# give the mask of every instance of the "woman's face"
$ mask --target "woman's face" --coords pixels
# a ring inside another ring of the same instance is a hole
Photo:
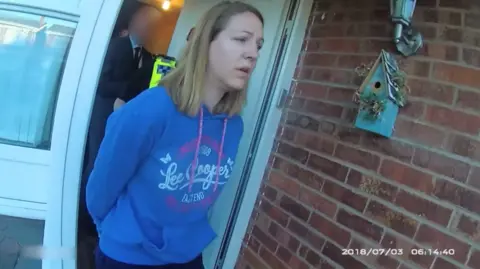
[[[245,12],[231,17],[224,30],[219,33],[215,39],[211,42],[209,50],[209,65],[208,67],[209,77],[217,81],[228,90],[242,90],[246,88],[251,74],[256,64],[259,52],[263,44],[263,24],[257,16],[249,12]]]

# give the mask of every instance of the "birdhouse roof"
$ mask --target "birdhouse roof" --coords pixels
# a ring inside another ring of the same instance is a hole
[[[399,87],[395,81],[395,77],[399,70],[398,65],[396,60],[392,54],[384,50],[383,49],[360,87],[360,91],[363,91],[365,87],[369,84],[372,77],[378,68],[382,68],[384,76],[384,82],[387,86],[384,88],[388,91],[388,95],[391,100],[395,102],[397,101],[394,93],[399,91]]]

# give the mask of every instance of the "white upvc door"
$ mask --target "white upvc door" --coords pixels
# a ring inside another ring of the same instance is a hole
[[[99,12],[104,3],[104,0],[0,0],[0,82],[0,235],[3,243],[27,246],[32,245],[43,245],[48,248],[64,245],[75,246],[64,240],[65,236],[61,229],[65,217],[62,213],[63,195],[64,182],[76,180],[71,177],[64,181],[62,174],[66,158],[68,134],[71,130],[72,114],[86,54]],[[20,259],[15,268],[33,269],[46,268],[61,268],[61,262]],[[0,268],[8,268],[14,260],[0,252]],[[76,221],[76,215],[70,219]],[[76,200],[72,195],[69,199]]]
[[[74,61],[69,59],[70,69],[66,70],[64,77],[64,83],[68,83],[68,90],[61,91],[59,96],[56,116],[62,115],[56,120],[53,139],[56,144],[52,144],[52,167],[47,225],[45,235],[45,245],[49,247],[61,247],[67,249],[75,249],[77,233],[78,199],[85,144],[89,121],[98,80],[113,29],[122,4],[124,0],[81,0],[80,11],[81,15],[78,30],[83,30],[75,35],[72,50],[78,51]],[[63,260],[48,260],[44,262],[44,269],[76,269],[75,259],[65,259]]]

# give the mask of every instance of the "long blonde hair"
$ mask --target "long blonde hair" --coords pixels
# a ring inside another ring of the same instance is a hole
[[[220,32],[224,30],[231,17],[247,12],[253,13],[264,23],[263,17],[259,11],[251,5],[241,2],[223,2],[216,5],[206,12],[198,22],[191,38],[178,60],[177,67],[160,80],[159,85],[165,87],[176,105],[178,110],[191,116],[195,116],[198,112],[201,105],[204,88],[207,69],[210,43],[215,39]],[[246,89],[238,91],[231,91],[227,92],[213,110],[214,113],[224,113],[231,116],[239,114],[245,103],[246,99]]]

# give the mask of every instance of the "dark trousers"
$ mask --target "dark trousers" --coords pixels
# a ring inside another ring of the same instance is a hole
[[[95,259],[96,269],[204,269],[202,255],[200,255],[192,261],[184,264],[172,264],[157,266],[135,265],[126,264],[112,259],[107,256],[97,247],[95,255]]]

